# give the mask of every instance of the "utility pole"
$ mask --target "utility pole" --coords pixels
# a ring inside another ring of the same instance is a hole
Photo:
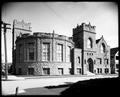
[[[14,32],[15,19],[13,22],[12,35],[12,61],[13,69],[12,67],[13,73],[14,75],[15,73],[15,52],[14,49],[15,51],[15,46],[14,42],[15,40],[14,35],[15,37]]]
[[[7,81],[8,77],[8,72],[7,59],[7,50],[6,37],[7,29],[11,29],[12,28],[8,28],[7,25],[11,25],[12,24],[4,23],[2,20],[1,22],[4,33],[4,42],[5,54],[5,78]]]

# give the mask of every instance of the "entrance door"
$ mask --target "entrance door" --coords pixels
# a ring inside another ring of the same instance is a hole
[[[28,68],[28,74],[30,75],[34,75],[34,68]]]
[[[22,69],[20,68],[19,67],[18,72],[21,76],[22,72]]]
[[[59,75],[63,75],[63,68],[58,68]]]
[[[89,71],[93,73],[94,68],[93,65],[93,61],[90,57],[88,60]]]

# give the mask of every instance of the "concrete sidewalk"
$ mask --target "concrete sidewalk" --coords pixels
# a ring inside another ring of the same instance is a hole
[[[21,78],[28,79],[37,79],[50,78],[65,78],[78,77],[97,77],[95,78],[99,77],[98,78],[101,76],[105,76],[103,77],[107,76],[105,77],[109,76],[111,77],[114,76],[112,77],[117,76],[119,75],[115,74],[111,74],[109,75],[94,75],[96,76],[92,75],[60,75],[62,76],[58,75],[49,75],[51,76],[47,75],[42,76],[40,75],[34,75],[36,76],[32,75],[18,75],[16,76]]]
[[[5,95],[15,94],[16,88],[17,87],[19,87],[19,91],[18,93],[26,92],[24,90],[24,89],[33,88],[42,87],[49,86],[53,86],[62,85],[70,82],[74,83],[79,81],[92,79],[99,78],[106,78],[119,77],[117,76],[109,76],[97,75],[97,76],[79,77],[80,76],[74,77],[66,77],[56,78],[52,77],[54,78],[51,78],[47,77],[49,78],[31,79],[18,80],[8,81],[2,81],[2,94]]]

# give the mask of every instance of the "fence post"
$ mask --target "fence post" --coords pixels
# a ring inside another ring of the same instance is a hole
[[[15,95],[18,95],[18,91],[19,87],[16,87],[16,90]]]

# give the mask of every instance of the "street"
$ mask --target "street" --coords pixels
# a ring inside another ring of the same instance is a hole
[[[21,80],[19,78],[19,80],[3,81],[2,82],[2,94],[5,95],[15,94],[16,88],[17,87],[19,87],[18,93],[24,93],[25,91],[25,89],[33,88],[37,88],[49,86],[54,86],[63,85],[67,83],[74,83],[79,81],[92,79],[101,78],[110,78],[119,77],[116,75],[113,76],[109,75],[97,75],[95,76],[87,76],[87,77],[85,76],[81,77],[83,76],[78,76],[72,77],[74,76],[70,77],[69,76],[65,77],[54,77],[48,78],[50,77],[39,78],[38,75],[35,79],[35,76],[32,80],[32,78],[30,79],[27,77],[25,77],[25,78]]]

